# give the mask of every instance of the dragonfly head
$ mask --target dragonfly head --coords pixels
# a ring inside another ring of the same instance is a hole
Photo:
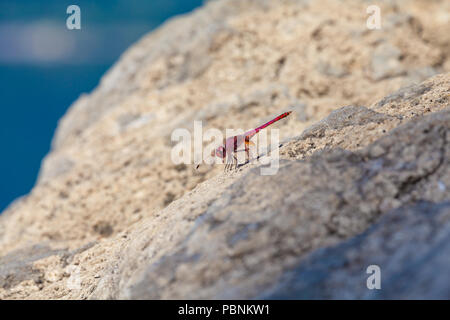
[[[219,147],[215,150],[212,151],[211,156],[216,156],[220,158],[224,158],[225,156],[225,148],[222,146]]]

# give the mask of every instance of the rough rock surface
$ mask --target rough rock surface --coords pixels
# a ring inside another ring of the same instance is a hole
[[[194,204],[208,207],[197,217],[188,232],[169,253],[156,258],[153,250],[145,250],[139,255],[134,254],[144,247],[143,240],[148,241],[149,237],[130,240],[108,281],[118,283],[125,278],[122,274],[130,271],[129,265],[138,266],[132,274],[127,274],[127,282],[112,292],[112,297],[129,298],[248,298],[253,297],[301,257],[306,252],[335,243],[361,232],[381,215],[395,208],[421,200],[440,202],[450,198],[450,190],[446,185],[450,178],[450,141],[448,136],[450,131],[450,109],[423,118],[412,120],[359,152],[337,150],[321,152],[304,161],[287,161],[282,163],[276,176],[261,176],[258,167],[247,171],[220,195],[212,199],[204,196]],[[188,215],[193,209],[179,207],[183,202],[181,198],[160,213],[165,216],[171,216],[176,210]],[[446,215],[436,227],[446,238],[450,236]],[[217,189],[216,184],[223,181],[209,181],[208,189]],[[103,293],[108,290],[100,285],[97,291]],[[394,227],[385,232],[396,232]],[[200,193],[207,193],[199,189],[195,190]],[[377,240],[384,242],[382,237]]]
[[[300,266],[285,274],[276,287],[257,297],[267,299],[375,299],[441,299],[450,297],[450,274],[447,269],[450,264],[450,202],[435,203],[427,202],[420,202],[414,205],[402,207],[386,214],[379,222],[363,234],[335,247],[320,249],[302,262]],[[367,279],[366,268],[372,265],[379,265],[381,273],[381,290],[367,290]]]
[[[449,237],[448,208],[450,181],[449,162],[450,90],[450,36],[447,31],[450,11],[449,1],[380,1],[383,18],[382,30],[365,28],[367,1],[302,1],[253,1],[223,0],[211,3],[189,15],[172,20],[131,47],[103,79],[96,91],[77,100],[59,124],[52,150],[43,163],[38,183],[29,195],[18,200],[0,216],[0,299],[30,298],[77,299],[94,298],[252,298],[260,295],[302,298],[314,283],[319,287],[307,297],[340,297],[331,287],[341,284],[347,298],[390,298],[419,297],[427,282],[429,290],[423,297],[449,298],[448,289],[429,268],[448,270],[448,247],[440,243]],[[192,130],[193,120],[202,120],[204,128],[250,128],[289,108],[295,113],[276,125],[284,142],[279,151],[282,159],[276,176],[261,176],[259,164],[249,164],[232,173],[223,173],[222,166],[202,166],[197,172],[192,165],[174,165],[170,159],[172,130],[182,127]],[[386,280],[380,293],[366,292],[357,285],[369,256],[358,247],[371,246]],[[409,276],[407,266],[410,261],[418,267],[411,272],[418,280],[417,287],[402,287]],[[282,285],[291,276],[302,276],[313,272],[310,282],[300,278],[292,287]],[[414,247],[408,239],[421,245],[417,256],[411,254]],[[396,240],[398,247],[391,247],[383,238]],[[337,265],[335,274],[334,261],[320,250],[329,250]],[[416,261],[432,256],[430,265]],[[397,223],[385,227],[390,215]],[[424,226],[422,231],[410,227],[416,223]],[[391,256],[402,260],[388,262]]]

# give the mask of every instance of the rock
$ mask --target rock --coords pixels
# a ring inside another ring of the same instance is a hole
[[[338,0],[312,1],[256,1],[222,0],[211,2],[190,14],[173,19],[132,46],[105,76],[94,92],[80,97],[61,120],[53,142],[52,150],[43,162],[39,181],[30,194],[16,201],[0,217],[0,298],[19,299],[62,298],[66,299],[135,298],[255,297],[276,285],[279,278],[300,265],[304,258],[323,247],[336,246],[361,233],[395,209],[412,207],[420,201],[443,203],[449,200],[448,146],[447,142],[450,77],[449,70],[447,21],[442,9],[446,1],[435,1],[424,10],[422,1],[384,2],[380,4],[383,13],[391,19],[384,32],[363,29],[366,1],[352,0],[345,6]],[[171,134],[177,128],[193,129],[194,120],[202,120],[204,129],[252,128],[286,110],[294,110],[294,114],[270,128],[280,128],[280,168],[275,176],[261,176],[258,163],[242,166],[235,172],[224,175],[222,166],[175,165],[170,159],[172,147]],[[383,67],[381,59],[391,59],[394,63]],[[389,51],[380,50],[381,45],[391,46]],[[418,276],[429,277],[418,269]]]
[[[42,277],[38,270],[32,268],[32,262],[55,254],[50,248],[40,245],[33,246],[35,247],[19,250],[2,257],[0,260],[0,287],[7,289],[14,287],[26,280],[31,280],[37,283],[42,283],[41,277]]]
[[[439,75],[419,84],[403,88],[372,104],[370,108],[361,106],[349,106],[333,111],[329,116],[304,130],[298,139],[290,139],[279,152],[282,157],[288,159],[302,159],[319,149],[331,147],[338,147],[348,150],[356,150],[367,146],[383,135],[404,122],[419,116],[443,110],[449,106],[448,88],[450,84],[447,76]]]
[[[345,76],[348,74],[344,67],[340,65],[333,65],[329,62],[325,61],[320,61],[317,65],[317,69],[323,74],[327,76],[330,76],[340,78]]]
[[[411,84],[416,84],[421,82],[439,73],[436,68],[428,66],[427,67],[419,68],[408,70],[408,77]]]
[[[299,101],[295,101],[295,102],[291,104],[290,108],[296,115],[297,120],[300,121],[308,121],[309,118],[307,110],[307,106],[306,104]]]
[[[413,205],[403,206],[386,214],[373,226],[363,234],[336,246],[318,250],[303,260],[300,265],[285,274],[276,286],[261,294],[258,298],[269,299],[443,299],[448,300],[450,296],[450,276],[448,269],[450,262],[450,202],[433,203],[429,202],[419,202]],[[369,265],[378,265],[381,272],[381,290],[369,290],[366,285],[367,279],[370,275],[365,272]]]
[[[54,293],[53,298],[57,298],[68,294],[67,282],[65,268],[72,260],[74,256],[88,249],[95,244],[89,243],[71,252],[67,250],[54,250],[46,245],[40,244],[14,251],[0,258],[0,288],[7,290],[4,293],[0,291],[2,299],[9,298],[16,298],[23,299],[35,294],[39,295],[39,291],[46,287],[52,287],[52,289],[61,287],[61,291],[56,294]]]
[[[70,171],[74,165],[74,163],[71,159],[64,155],[53,152],[45,158],[42,162],[41,167],[38,178],[38,183],[42,183],[46,181],[49,181]]]
[[[449,190],[442,192],[438,187],[438,180],[450,181],[450,142],[446,139],[450,128],[450,109],[409,122],[362,151],[353,153],[339,150],[321,153],[305,161],[284,161],[275,176],[261,176],[258,167],[241,176],[219,196],[212,200],[205,189],[196,191],[204,195],[196,206],[204,206],[209,203],[208,208],[197,217],[189,230],[177,241],[177,245],[166,254],[155,254],[155,248],[142,251],[139,255],[128,256],[127,252],[138,252],[144,240],[149,241],[150,233],[137,241],[131,240],[120,255],[123,259],[110,275],[115,289],[107,295],[116,298],[170,299],[189,298],[238,299],[255,297],[261,289],[269,285],[305,253],[340,241],[363,231],[380,216],[394,209],[420,200],[443,201],[450,196]],[[176,211],[184,217],[193,210],[182,205],[190,197],[184,197],[160,213],[164,216],[172,216]],[[376,157],[371,156],[376,147],[387,151],[383,154],[378,153]],[[107,289],[101,285],[94,294],[104,294]],[[219,189],[213,184],[221,181],[211,181],[207,189]],[[427,247],[424,242],[424,256],[435,247]],[[446,271],[442,263],[440,272]]]

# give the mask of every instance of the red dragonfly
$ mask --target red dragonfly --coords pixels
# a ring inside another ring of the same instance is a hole
[[[289,111],[282,114],[262,125],[258,127],[243,134],[234,136],[227,139],[224,139],[223,144],[216,149],[212,151],[211,156],[216,156],[223,159],[223,164],[226,160],[225,170],[231,168],[234,164],[237,169],[238,161],[235,155],[236,151],[243,151],[237,149],[244,143],[247,160],[251,159],[249,155],[250,146],[254,146],[254,143],[249,140],[261,130],[278,121],[290,115],[292,111]]]

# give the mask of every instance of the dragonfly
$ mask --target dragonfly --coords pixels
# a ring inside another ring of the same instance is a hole
[[[245,151],[247,159],[250,160],[250,146],[254,146],[254,143],[250,139],[263,129],[280,120],[290,115],[292,112],[291,110],[280,115],[260,126],[256,128],[246,132],[240,135],[233,136],[227,139],[223,139],[223,144],[211,152],[211,156],[221,158],[225,166],[224,171],[231,169],[235,164],[235,170],[238,164],[238,160],[236,156],[236,152],[241,151]],[[238,150],[238,148],[244,144],[244,150]]]

